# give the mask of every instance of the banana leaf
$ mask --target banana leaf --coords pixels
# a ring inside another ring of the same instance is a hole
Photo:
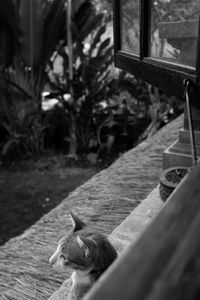
[[[92,2],[89,0],[73,0],[72,3],[72,17],[76,14],[82,5],[86,2]]]
[[[97,32],[94,38],[90,48],[89,55],[90,56],[91,56],[93,51],[96,47],[99,42],[100,42],[101,36],[105,33],[106,29],[106,25],[104,24]]]
[[[44,65],[49,62],[50,59],[57,47],[58,43],[61,38],[66,38],[65,32],[66,22],[66,15],[64,10],[65,0],[54,0],[51,5],[49,10],[45,18],[44,23],[44,36],[43,47],[42,60],[42,64]]]
[[[66,13],[65,0],[54,0],[52,3],[44,21],[44,38],[43,53],[43,57],[42,61],[47,63],[50,59],[53,53],[56,49],[58,45],[59,40],[67,38],[66,27]],[[85,14],[87,13],[86,6],[88,9],[91,5],[89,0],[72,0],[72,27],[73,35],[77,40],[81,39],[79,29],[77,25],[78,22],[81,22],[81,17],[80,17],[82,10]]]
[[[110,42],[110,38],[108,38],[104,40],[101,44],[98,50],[98,51],[97,55],[100,56],[102,56],[104,53],[107,47],[109,46]]]
[[[95,10],[94,5],[91,3],[92,2],[87,0],[83,3],[82,4],[74,15],[73,18],[73,20],[76,24],[79,29],[80,30],[81,30],[82,26],[86,25],[85,24],[92,15],[95,15]],[[73,4],[73,1],[72,2]]]
[[[104,13],[99,13],[101,14],[95,15],[90,16],[90,17],[87,22],[84,26],[82,26],[80,33],[80,38],[83,40],[94,30],[99,26],[100,26],[103,21],[104,17]]]

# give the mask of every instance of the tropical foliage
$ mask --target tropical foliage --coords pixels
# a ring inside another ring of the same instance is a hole
[[[113,74],[112,61],[112,34],[108,33],[111,28],[111,1],[83,0],[72,0],[71,28],[73,57],[72,61],[67,43],[66,16],[66,0],[0,0],[0,128],[1,133],[0,148],[2,155],[21,153],[31,155],[40,153],[48,145],[47,138],[59,126],[60,139],[64,141],[66,152],[74,158],[80,157],[84,160],[93,147],[100,158],[117,148],[119,153],[134,145],[138,137],[149,123],[151,118],[153,128],[158,129],[167,118],[174,102],[168,98],[162,101],[160,95],[156,101],[152,89],[143,82],[122,72]],[[43,99],[42,95],[45,90],[58,99],[58,104],[48,115],[43,109]],[[134,16],[128,14],[131,10],[137,19],[138,9],[130,10],[128,3],[125,12],[127,17],[126,22],[127,30]],[[160,12],[164,11],[163,1],[157,1],[157,7]],[[68,67],[71,62],[73,67],[73,80],[71,80]]]
[[[41,94],[47,79],[46,71],[47,65],[63,32],[61,22],[63,14],[64,1],[54,1],[50,3],[43,4],[41,0],[33,1],[21,0],[19,6],[17,2],[7,0],[1,2],[2,7],[1,12],[2,16],[1,28],[2,32],[7,32],[9,28],[11,33],[1,40],[3,52],[1,54],[2,58],[0,78],[1,80],[1,112],[4,116],[1,119],[1,124],[7,131],[6,137],[7,141],[4,145],[2,153],[5,154],[12,149],[23,149],[27,153],[37,154],[41,150],[42,144],[42,133],[43,129],[41,117]],[[7,53],[12,39],[11,51]],[[4,52],[7,54],[6,58]]]
[[[76,156],[76,152],[83,156],[87,155],[91,135],[92,111],[95,103],[104,99],[106,92],[106,88],[111,80],[112,50],[112,45],[109,37],[106,36],[107,17],[105,13],[100,13],[96,12],[90,2],[84,4],[84,9],[87,13],[86,15],[81,12],[74,16],[72,31],[75,40],[73,50],[73,69],[74,79],[71,85],[72,85],[73,101],[67,105],[68,114],[71,116],[70,122],[71,128],[70,132],[75,131],[73,136],[70,137],[69,142],[74,144],[74,147],[71,147],[70,155],[74,157]],[[57,54],[62,60],[63,64],[63,68],[60,75],[53,71],[51,75],[51,84],[52,88],[58,90],[62,93],[69,92],[69,60],[68,54],[64,51],[64,44],[59,50]]]
[[[1,112],[4,116],[1,119],[1,126],[5,128],[7,141],[4,145],[3,152],[5,154],[12,148],[24,149],[28,153],[37,153],[41,151],[43,146],[44,130],[42,114],[42,93],[46,85],[50,83],[52,89],[64,93],[69,92],[71,84],[69,80],[68,63],[69,63],[68,50],[66,46],[66,9],[64,0],[45,1],[39,0],[35,1],[27,0],[20,0],[20,7],[17,2],[11,1],[2,1],[2,34],[1,70],[0,79],[2,83],[1,96]],[[108,76],[108,68],[112,61],[111,57],[112,49],[109,44],[110,39],[104,38],[103,43],[100,39],[106,30],[105,15],[97,12],[91,1],[72,1],[72,30],[74,58],[73,62],[74,66],[73,97],[72,105],[68,105],[70,132],[74,129],[74,139],[78,135],[80,140],[84,136],[83,140],[79,144],[86,140],[87,134],[82,135],[83,129],[85,125],[83,120],[90,112],[92,104],[95,100],[96,95],[100,93],[105,86],[105,81]],[[54,63],[57,56],[61,56],[63,60],[63,72],[61,79],[53,72]],[[81,116],[80,120],[77,133],[76,127],[77,118]],[[85,45],[86,40],[90,48],[85,52]],[[8,39],[4,39],[3,36],[7,37],[8,30],[11,30]],[[74,154],[76,153],[77,147],[75,142]],[[6,51],[9,44],[10,54]],[[15,41],[12,46],[10,41]]]

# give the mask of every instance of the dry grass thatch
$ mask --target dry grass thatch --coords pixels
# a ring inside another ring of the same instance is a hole
[[[0,299],[13,300],[45,300],[52,294],[69,275],[62,276],[54,272],[48,263],[48,259],[52,253],[58,240],[70,227],[70,222],[68,216],[68,212],[71,208],[90,225],[93,229],[106,235],[110,234],[113,229],[120,224],[130,212],[158,183],[158,176],[162,161],[162,153],[177,137],[178,131],[182,125],[182,117],[171,123],[158,132],[155,136],[147,140],[118,159],[112,166],[96,175],[86,183],[73,192],[57,207],[45,216],[21,236],[12,239],[0,248]]]

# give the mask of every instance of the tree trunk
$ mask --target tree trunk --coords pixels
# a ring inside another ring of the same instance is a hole
[[[76,155],[77,146],[76,129],[76,118],[74,112],[71,112],[70,119],[70,139],[69,137],[70,142],[68,156],[68,158],[72,158],[76,160],[77,160],[77,153]]]

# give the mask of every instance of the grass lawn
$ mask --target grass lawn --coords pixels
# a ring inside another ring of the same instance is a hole
[[[93,176],[98,170],[94,167],[67,166],[66,161],[63,156],[56,155],[54,156],[42,157],[36,161],[32,160],[13,164],[6,167],[4,166],[0,168],[0,245],[4,243],[12,237],[20,234],[34,223],[40,218],[60,203],[63,199],[67,197],[69,193]]]

